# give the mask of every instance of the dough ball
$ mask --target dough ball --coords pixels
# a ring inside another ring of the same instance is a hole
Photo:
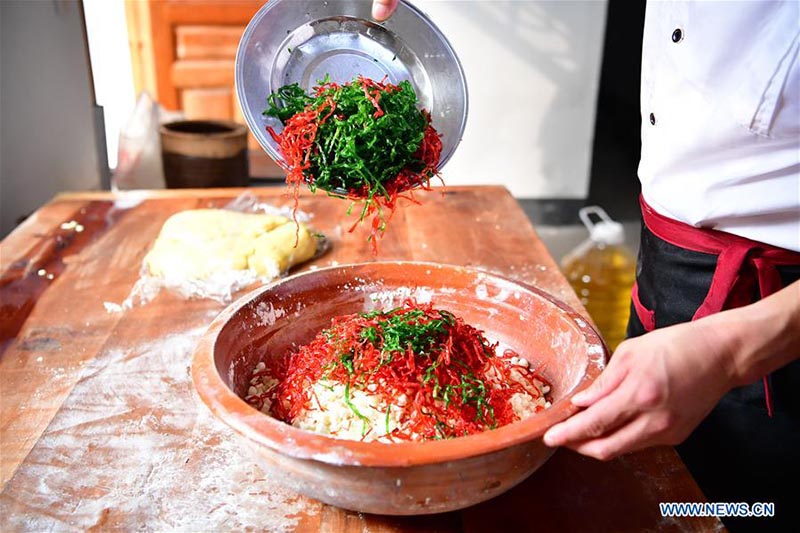
[[[249,269],[264,277],[276,277],[290,268],[311,258],[316,251],[317,239],[310,234],[306,226],[301,223],[298,229],[294,222],[283,216],[245,213],[219,209],[198,209],[176,213],[165,222],[152,248],[145,258],[145,265],[150,275],[175,280],[205,280],[216,274]]]

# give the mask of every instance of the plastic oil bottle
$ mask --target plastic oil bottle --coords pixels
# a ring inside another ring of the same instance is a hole
[[[635,259],[631,251],[624,246],[624,229],[621,224],[612,220],[601,207],[590,206],[580,209],[580,218],[589,231],[591,237],[562,259],[562,269],[568,280],[600,331],[610,349],[615,350],[625,337],[630,308],[630,296],[635,277]],[[591,214],[600,218],[596,223],[592,221]]]

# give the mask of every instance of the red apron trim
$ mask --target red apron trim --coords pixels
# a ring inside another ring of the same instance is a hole
[[[745,280],[739,274],[751,249],[738,243],[734,244],[720,251],[717,260],[717,264],[707,296],[694,314],[693,320],[721,311],[729,297],[736,292],[733,288],[739,280],[742,284]]]
[[[800,265],[800,253],[772,246],[735,235],[715,230],[695,227],[669,218],[657,212],[640,195],[640,202],[644,224],[653,234],[675,246],[697,252],[718,255],[717,264],[708,293],[694,315],[693,320],[727,309],[743,306],[753,302],[753,289],[757,283],[762,299],[783,288],[776,266],[789,265]],[[772,404],[767,377],[763,378],[768,412],[772,416]]]
[[[632,289],[631,298],[638,318],[647,332],[653,331],[655,328],[655,312],[644,307],[639,298],[638,291],[638,283],[635,282]]]

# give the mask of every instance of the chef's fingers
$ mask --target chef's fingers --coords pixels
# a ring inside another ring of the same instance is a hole
[[[566,446],[578,453],[604,461],[612,459],[620,455],[642,449],[655,444],[651,439],[648,429],[649,424],[646,417],[640,416],[610,435],[601,438],[588,440]]]
[[[586,407],[606,396],[618,387],[628,373],[628,365],[621,360],[612,359],[608,366],[589,387],[573,396],[571,402],[575,405],[582,407]]]
[[[372,16],[376,21],[381,22],[386,20],[391,17],[391,16],[397,8],[398,0],[373,0],[372,11]]]
[[[596,439],[608,434],[628,421],[635,412],[632,408],[634,391],[632,387],[622,387],[616,390],[611,394],[603,398],[585,410],[578,413],[565,421],[550,428],[544,436],[544,443],[549,446],[560,446],[584,441],[588,439]]]

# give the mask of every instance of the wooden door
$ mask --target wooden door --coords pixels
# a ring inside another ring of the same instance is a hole
[[[265,0],[126,0],[126,12],[136,91],[148,90],[165,109],[183,111],[188,119],[222,119],[245,123],[234,89],[234,61],[239,40],[248,22],[263,4]],[[263,152],[251,133],[249,143],[252,155],[251,175],[264,176],[281,176],[281,171]]]

